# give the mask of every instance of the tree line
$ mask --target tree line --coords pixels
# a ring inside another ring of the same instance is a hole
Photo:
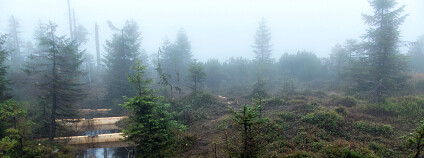
[[[260,20],[252,48],[255,58],[251,60],[243,57],[234,57],[222,62],[216,59],[210,59],[204,62],[194,59],[189,38],[183,28],[178,32],[175,41],[165,40],[156,53],[147,53],[142,48],[142,34],[136,21],[128,19],[120,29],[108,21],[110,29],[114,31],[113,35],[106,41],[101,62],[95,61],[83,48],[87,39],[87,31],[82,25],[75,27],[71,38],[56,33],[57,25],[52,22],[39,24],[36,32],[34,45],[28,41],[25,45],[20,37],[19,22],[12,16],[9,21],[9,31],[0,37],[0,93],[3,123],[0,127],[0,133],[4,143],[16,144],[12,150],[23,151],[25,141],[34,138],[47,138],[52,139],[63,131],[56,120],[79,117],[75,110],[82,108],[113,108],[117,114],[130,114],[131,125],[123,131],[132,140],[146,148],[139,148],[142,152],[150,153],[154,150],[164,150],[172,136],[169,130],[173,124],[170,114],[166,112],[167,104],[159,104],[157,96],[164,96],[172,105],[172,100],[193,92],[205,91],[232,96],[244,95],[249,91],[266,94],[281,91],[289,93],[295,90],[311,90],[315,89],[344,92],[366,98],[369,102],[382,103],[387,97],[411,90],[411,86],[418,91],[424,91],[419,83],[412,85],[407,81],[416,74],[424,72],[424,43],[423,35],[411,44],[408,54],[402,54],[399,49],[401,44],[399,27],[407,16],[403,14],[404,7],[397,7],[394,0],[375,0],[369,2],[374,11],[373,15],[363,15],[365,23],[369,26],[361,40],[348,40],[344,43],[334,46],[328,58],[317,57],[313,52],[301,51],[292,54],[286,53],[276,60],[271,57],[272,53],[271,31],[265,18]],[[144,136],[153,136],[161,141],[149,142],[150,138]]]

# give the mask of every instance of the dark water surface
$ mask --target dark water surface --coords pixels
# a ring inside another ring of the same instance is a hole
[[[119,148],[91,148],[78,150],[76,157],[79,158],[130,158],[133,156],[133,152],[131,148],[121,147],[117,147]]]

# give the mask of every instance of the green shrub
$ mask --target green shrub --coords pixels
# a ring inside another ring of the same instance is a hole
[[[324,144],[320,142],[313,142],[312,145],[312,150],[316,152],[320,151],[324,146]]]
[[[177,103],[180,106],[187,106],[193,109],[203,108],[205,107],[209,107],[213,105],[219,104],[218,100],[211,94],[209,93],[203,92],[201,93],[192,93],[178,100]]]
[[[295,153],[286,155],[285,158],[313,158],[317,157],[315,154],[304,151],[298,151]]]
[[[264,101],[264,105],[269,106],[280,106],[285,105],[285,101],[283,99],[276,97],[272,97],[268,99],[265,99]]]
[[[347,113],[345,109],[346,108],[340,107],[334,110],[336,111],[336,112],[340,114],[346,115]]]
[[[176,113],[175,119],[180,122],[184,124],[189,124],[193,122],[198,120],[205,119],[207,117],[205,113],[203,111],[199,110],[195,110],[187,108],[184,108],[182,112]]]
[[[331,144],[329,144],[322,149],[321,152],[324,156],[324,157],[333,158],[369,158],[378,157],[374,155],[372,151],[357,144],[350,142],[341,140],[341,141],[334,142]]]
[[[184,135],[176,139],[174,146],[177,152],[182,152],[182,153],[186,152],[191,149],[192,149],[194,145],[195,145],[198,140],[198,138],[194,135],[190,133],[185,133]]]
[[[259,81],[257,82],[253,85],[253,89],[247,97],[250,98],[256,97],[258,95],[263,98],[265,98],[269,97],[269,95],[266,91],[265,87],[266,83],[263,81]]]
[[[374,153],[377,153],[375,154],[381,157],[395,157],[394,151],[390,149],[387,149],[384,145],[373,142],[372,142],[368,144],[368,148],[374,151]]]
[[[316,102],[311,102],[309,103],[305,100],[301,100],[295,99],[297,100],[292,100],[288,103],[290,106],[294,106],[293,109],[293,111],[298,112],[304,114],[313,112],[317,110],[320,104]]]
[[[304,122],[318,126],[320,128],[322,128],[331,133],[336,135],[340,135],[342,134],[341,129],[342,129],[342,125],[344,122],[344,118],[335,112],[333,111],[319,111],[317,112],[316,112],[306,115],[303,119]]]
[[[207,117],[203,110],[200,109],[207,108],[208,108],[212,106],[221,105],[219,102],[212,94],[203,92],[201,93],[193,93],[189,95],[185,96],[178,100],[176,102],[174,106],[172,106],[172,111],[175,115],[174,119],[179,121],[185,124],[189,124],[194,121],[205,118]]]
[[[231,118],[227,117],[228,118],[223,119],[219,125],[217,127],[218,130],[224,130],[228,129],[231,125],[232,121]]]
[[[354,127],[359,130],[363,132],[364,132],[375,135],[386,135],[384,136],[391,135],[393,132],[393,127],[390,125],[377,125],[373,123],[369,123],[364,121],[358,121],[354,123]]]
[[[296,106],[305,105],[307,104],[307,101],[302,99],[292,99],[294,100],[290,100],[288,103],[288,105],[292,106]]]
[[[280,118],[285,121],[293,121],[298,118],[299,118],[299,115],[298,115],[293,112],[282,112],[278,114],[279,118]]]
[[[327,96],[327,94],[325,92],[321,91],[305,90],[304,90],[299,93],[299,94],[307,96],[313,96],[319,98],[323,98]]]
[[[326,146],[322,151],[322,153],[326,156],[324,157],[335,158],[367,158],[378,157],[374,155],[373,154],[370,150],[369,150],[361,148],[354,149],[350,146],[348,144],[348,146],[328,145],[330,146]]]
[[[424,105],[424,101],[422,98],[410,96],[405,96],[407,97],[400,97],[397,103],[396,111],[400,117],[405,118],[407,118],[415,120],[421,119],[422,115],[423,117],[424,109],[423,111]]]
[[[294,138],[294,140],[298,147],[302,147],[306,146],[311,143],[313,143],[313,136],[310,135],[306,132],[301,132],[297,134]]]
[[[368,110],[369,110],[374,113],[396,116],[397,116],[401,118],[408,119],[417,120],[421,118],[424,113],[424,99],[418,97],[412,96],[404,96],[406,97],[401,97],[393,99],[390,101],[385,101],[379,104],[372,104],[368,106]]]
[[[348,107],[351,107],[356,106],[358,101],[353,97],[349,96],[346,96],[342,97],[338,97],[333,100],[334,104],[336,105],[340,105]]]
[[[384,101],[380,103],[374,103],[367,106],[367,110],[368,110],[375,115],[376,114],[380,115],[384,115],[397,116],[396,107],[396,105],[392,102],[388,101]]]

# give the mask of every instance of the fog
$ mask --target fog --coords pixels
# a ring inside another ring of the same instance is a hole
[[[260,157],[406,157],[424,157],[424,0],[196,0],[0,0],[0,157],[173,157],[255,158]]]
[[[104,41],[111,37],[112,32],[106,24],[108,20],[120,28],[127,19],[133,19],[139,24],[143,38],[141,47],[149,53],[155,52],[165,38],[174,40],[177,32],[181,27],[185,30],[191,42],[194,57],[202,61],[212,58],[216,58],[222,61],[234,56],[241,56],[252,59],[254,55],[250,46],[253,44],[255,31],[261,18],[266,18],[272,34],[273,56],[277,60],[284,52],[293,53],[299,50],[311,51],[321,57],[327,57],[334,45],[350,38],[358,39],[364,34],[366,29],[361,14],[373,12],[367,0],[322,0],[318,1],[306,0],[269,0],[265,1],[253,0],[234,0],[230,1],[222,0],[207,1],[203,0],[182,0],[178,1],[170,0],[157,0],[153,1],[141,0],[122,0],[118,1],[106,0],[70,0],[71,6],[75,11],[76,22],[82,24],[89,32],[89,41],[85,46],[90,54],[95,52],[94,41],[94,23],[98,23],[99,27],[101,45],[104,45]],[[22,39],[27,40],[33,39],[33,33],[39,21],[45,22],[52,21],[58,24],[60,34],[69,34],[67,0],[0,0],[0,30],[4,32],[7,28],[7,19],[13,15],[22,24]],[[406,5],[405,13],[410,15],[400,29],[402,41],[415,41],[419,35],[424,33],[424,1],[418,0],[401,0],[398,5]]]

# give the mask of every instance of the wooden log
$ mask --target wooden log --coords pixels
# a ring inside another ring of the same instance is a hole
[[[122,133],[112,133],[110,134],[101,134],[97,136],[92,137],[86,136],[78,136],[62,137],[58,137],[54,138],[54,140],[65,142],[68,144],[85,144],[104,143],[117,142],[121,142],[124,138],[122,135]]]

